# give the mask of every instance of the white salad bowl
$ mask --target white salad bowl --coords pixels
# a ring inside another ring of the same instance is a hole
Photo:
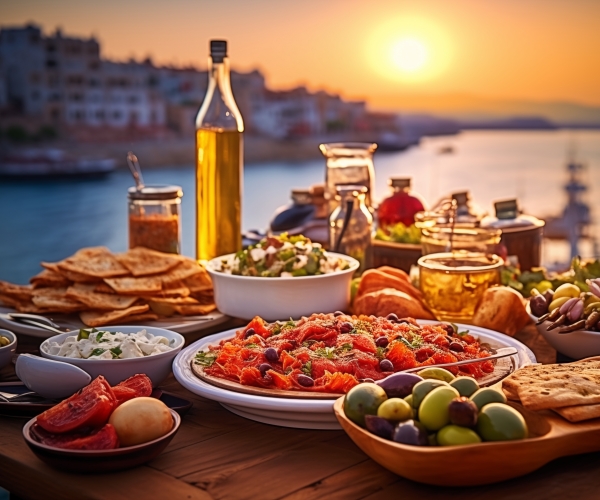
[[[8,345],[0,347],[0,370],[9,364],[10,364],[12,357],[16,350],[17,344],[17,339],[16,335],[12,332],[4,329],[0,329],[0,335],[4,337],[9,339],[10,343]]]
[[[547,328],[553,323],[550,321],[545,321],[537,325],[538,318],[531,313],[529,301],[525,307],[530,316],[536,324],[537,329],[540,335],[556,350],[562,354],[574,359],[582,359],[600,355],[600,332],[585,330],[578,330],[568,333],[558,333],[559,328],[548,331]]]
[[[216,306],[223,314],[249,320],[258,315],[269,322],[289,317],[295,319],[315,313],[330,313],[339,310],[347,310],[350,300],[352,276],[359,266],[359,261],[346,255],[328,252],[329,257],[343,259],[350,265],[347,269],[326,274],[311,276],[287,277],[256,277],[227,274],[219,271],[221,260],[233,258],[233,254],[218,257],[208,262],[206,268],[212,279]]]
[[[115,385],[124,380],[136,374],[146,374],[152,381],[154,388],[169,375],[173,360],[182,348],[185,340],[183,336],[173,331],[160,328],[141,326],[130,326],[97,327],[98,330],[113,332],[130,333],[136,333],[143,330],[153,335],[163,336],[169,340],[173,349],[162,353],[138,358],[116,359],[93,359],[75,358],[53,355],[48,352],[49,347],[52,342],[62,343],[69,336],[77,335],[78,331],[69,332],[46,339],[40,346],[40,352],[43,357],[62,362],[70,363],[86,371],[93,379],[100,375],[104,376],[111,385]]]

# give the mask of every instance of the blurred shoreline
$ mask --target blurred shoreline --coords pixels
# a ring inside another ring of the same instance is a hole
[[[117,162],[117,168],[127,169],[126,156],[128,151],[133,151],[138,157],[143,168],[155,168],[169,166],[193,165],[195,154],[195,142],[193,138],[180,138],[150,139],[133,141],[105,142],[100,143],[59,140],[37,144],[30,144],[12,148],[13,151],[32,149],[60,149],[77,158],[114,158]],[[322,158],[319,148],[319,144],[329,142],[377,142],[368,137],[356,134],[346,134],[342,136],[312,136],[305,138],[283,140],[255,135],[244,135],[244,161],[246,165],[269,162],[294,162],[318,159]]]

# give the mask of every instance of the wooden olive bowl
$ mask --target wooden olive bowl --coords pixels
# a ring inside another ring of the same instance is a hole
[[[530,437],[524,440],[489,442],[458,446],[420,446],[405,445],[381,438],[358,426],[344,415],[342,396],[334,403],[334,412],[343,429],[360,449],[375,461],[387,469],[401,476],[422,483],[444,486],[473,486],[493,483],[525,475],[559,457],[592,452],[600,450],[600,418],[575,424],[566,421],[552,411],[532,412],[513,402],[508,403],[523,415],[527,423]]]

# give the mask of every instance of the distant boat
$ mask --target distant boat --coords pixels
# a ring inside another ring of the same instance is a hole
[[[446,145],[439,147],[437,150],[437,154],[451,154],[455,153],[455,148],[451,145]]]
[[[595,236],[591,234],[592,220],[590,208],[588,204],[582,199],[582,194],[586,192],[588,188],[583,182],[580,175],[585,171],[585,165],[572,159],[567,163],[567,169],[569,173],[569,181],[565,184],[564,189],[568,196],[568,201],[563,211],[562,215],[545,217],[546,225],[544,229],[544,238],[565,240],[569,241],[571,248],[571,257],[578,255],[578,241],[581,239],[590,239],[594,240]]]
[[[78,176],[105,175],[115,170],[117,165],[115,159],[96,159],[74,158],[59,149],[28,149],[10,153],[0,159],[0,177],[21,178],[56,176]]]

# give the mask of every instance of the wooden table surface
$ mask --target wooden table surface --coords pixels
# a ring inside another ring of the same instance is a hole
[[[166,450],[156,459],[145,465],[118,473],[95,475],[70,474],[53,469],[39,460],[27,447],[20,432],[26,420],[14,418],[0,417],[0,485],[18,498],[79,499],[289,499],[358,499],[381,500],[390,498],[499,499],[562,499],[598,498],[600,489],[600,453],[563,458],[555,461],[527,476],[491,486],[464,488],[443,488],[418,484],[395,475],[371,460],[341,431],[321,431],[281,428],[251,421],[230,413],[217,403],[195,395],[185,389],[171,376],[160,388],[193,401],[193,408],[184,417],[180,430]],[[539,360],[546,363],[555,361],[556,355],[531,325],[516,337],[532,348]],[[11,366],[0,373],[0,381],[14,380],[14,372]],[[187,335],[191,343],[203,334]],[[222,329],[237,325],[228,324]]]

